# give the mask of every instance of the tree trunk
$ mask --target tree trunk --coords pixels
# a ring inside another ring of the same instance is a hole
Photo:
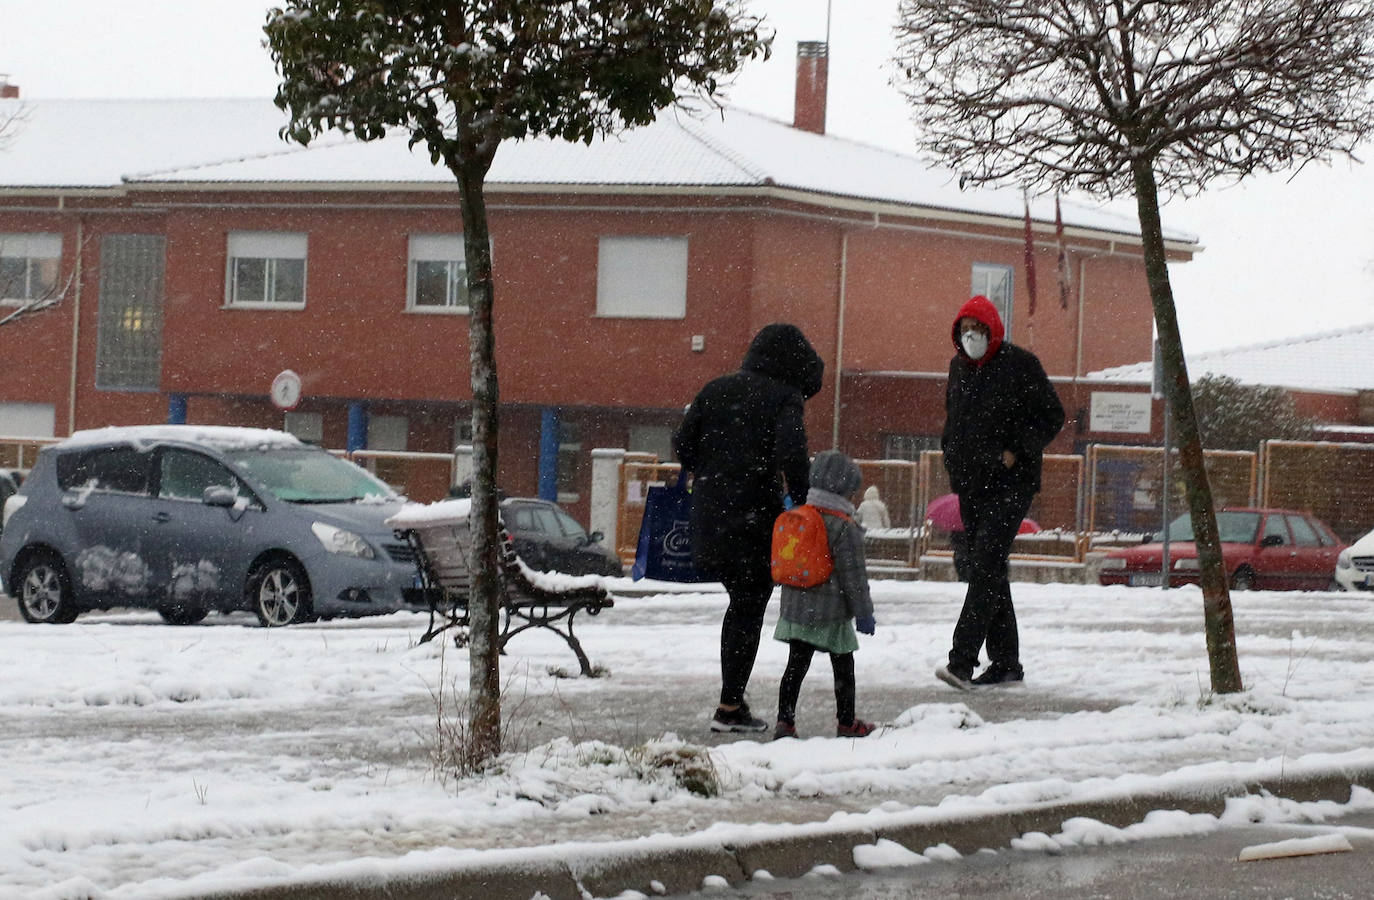
[[[1156,184],[1150,160],[1137,159],[1132,163],[1145,266],[1159,341],[1166,390],[1173,412],[1173,422],[1198,556],[1204,608],[1204,622],[1213,692],[1231,693],[1243,690],[1235,641],[1233,615],[1211,491],[1206,472],[1200,433],[1195,413],[1168,272]]]
[[[499,648],[499,619],[502,609],[496,479],[498,452],[498,388],[493,329],[493,290],[489,233],[484,194],[484,180],[492,160],[463,161],[455,167],[459,183],[469,297],[470,376],[473,399],[473,459],[471,581],[469,604],[469,749],[473,760],[489,760],[501,751],[501,726]]]

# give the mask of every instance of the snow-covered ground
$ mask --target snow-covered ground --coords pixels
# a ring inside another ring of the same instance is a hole
[[[1244,694],[1215,698],[1209,689],[1199,591],[1016,584],[1027,686],[961,695],[934,680],[962,597],[959,584],[876,581],[877,630],[856,655],[860,714],[888,725],[865,740],[835,739],[829,667],[822,656],[814,662],[799,712],[799,742],[714,735],[705,729],[718,685],[717,640],[724,595],[690,588],[618,599],[614,609],[576,623],[585,648],[605,678],[564,678],[576,661],[558,638],[529,632],[514,639],[504,659],[507,756],[481,777],[461,778],[433,763],[440,730],[454,726],[467,686],[467,654],[448,642],[417,644],[428,618],[415,614],[264,630],[248,616],[211,617],[203,627],[175,628],[146,613],[87,614],[68,627],[0,621],[0,897],[167,897],[323,873],[427,871],[507,849],[575,842],[632,841],[638,847],[688,834],[767,833],[787,823],[916,814],[947,815],[1046,800],[1074,800],[1115,788],[1155,790],[1201,779],[1246,779],[1322,765],[1374,766],[1374,604],[1364,595],[1249,593],[1234,597]],[[786,647],[771,640],[771,615],[749,695],[755,712],[770,719]],[[1145,832],[1184,833],[1199,827],[1197,816],[1158,817]],[[889,865],[901,848],[873,848],[874,866]],[[719,786],[713,798],[692,791],[701,780]]]

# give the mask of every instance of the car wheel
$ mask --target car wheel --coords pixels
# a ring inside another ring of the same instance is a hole
[[[78,615],[68,574],[63,564],[54,554],[43,553],[30,556],[18,567],[15,580],[19,610],[25,620],[32,623],[61,624],[71,623]]]
[[[1255,577],[1253,571],[1245,566],[1236,571],[1231,580],[1231,590],[1236,591],[1249,591],[1254,589]]]
[[[197,604],[181,601],[174,603],[159,606],[158,612],[166,623],[176,626],[186,626],[193,625],[203,620],[208,613],[207,609]]]
[[[252,609],[264,627],[279,627],[304,621],[312,616],[311,590],[305,571],[294,559],[283,557],[261,562],[249,577],[247,589]]]

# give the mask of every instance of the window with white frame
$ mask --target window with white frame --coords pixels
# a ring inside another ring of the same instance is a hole
[[[582,483],[582,466],[585,458],[582,452],[582,432],[580,424],[566,421],[559,421],[559,439],[557,463],[557,500],[561,503],[576,503],[580,498],[579,488]]]
[[[412,234],[409,240],[409,254],[407,300],[407,309],[422,311],[468,312],[469,304],[465,253],[462,234]]]
[[[56,291],[62,243],[61,235],[54,233],[0,233],[0,301],[13,305],[52,296]]]
[[[655,454],[662,461],[669,461],[673,460],[672,439],[674,431],[673,426],[647,425],[630,425],[628,431],[627,452],[646,452]]]
[[[685,317],[687,281],[688,238],[684,236],[602,236],[599,243],[597,315],[608,317],[680,319]]]
[[[324,430],[323,414],[319,412],[310,412],[288,411],[284,413],[284,430],[305,442],[318,445],[323,445]]]
[[[971,281],[971,296],[985,295],[996,307],[1003,323],[1006,335],[1010,336],[1012,332],[1012,275],[1013,271],[1011,266],[975,262],[972,266]]]
[[[226,284],[226,304],[233,306],[301,308],[305,303],[307,237],[306,233],[257,231],[229,232],[227,244],[228,254]]]
[[[0,436],[15,437],[52,437],[55,433],[55,406],[51,404],[12,402],[0,402]]]
[[[454,424],[454,437],[453,444],[455,447],[460,446],[469,446],[473,445],[474,435],[470,412],[469,414],[463,414],[457,417]]]
[[[369,415],[367,426],[367,446],[368,450],[406,451],[409,428],[407,416]]]
[[[940,450],[940,437],[936,435],[922,435],[889,433],[884,435],[883,452],[883,459],[918,461],[924,451]]]

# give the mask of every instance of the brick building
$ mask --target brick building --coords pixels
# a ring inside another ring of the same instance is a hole
[[[666,453],[682,408],[708,378],[735,368],[756,329],[782,319],[800,325],[826,360],[825,387],[807,406],[813,448],[835,445],[859,457],[909,457],[938,436],[952,314],[971,293],[986,293],[1002,306],[1011,339],[1036,351],[1063,395],[1071,420],[1055,449],[1067,450],[1094,438],[1087,413],[1096,384],[1085,374],[1149,357],[1152,319],[1135,221],[1100,210],[1062,203],[1072,290],[1060,305],[1053,198],[1031,202],[1040,297],[1033,316],[1024,282],[1023,200],[1018,191],[960,190],[957,178],[910,157],[824,134],[824,47],[800,57],[796,116],[791,124],[733,108],[699,117],[668,111],[652,125],[587,145],[538,140],[503,144],[488,180],[501,406],[500,482],[512,494],[558,495],[584,521],[590,450],[603,445]],[[471,396],[460,217],[452,177],[398,137],[368,144],[330,135],[305,149],[278,140],[284,115],[267,100],[22,100],[0,100],[0,113],[22,109],[0,163],[0,435],[63,435],[81,427],[169,421],[283,427],[330,447],[447,451],[466,438]],[[285,415],[269,401],[272,379],[289,368],[302,378],[301,402]],[[1171,258],[1190,259],[1196,238],[1168,231]]]

